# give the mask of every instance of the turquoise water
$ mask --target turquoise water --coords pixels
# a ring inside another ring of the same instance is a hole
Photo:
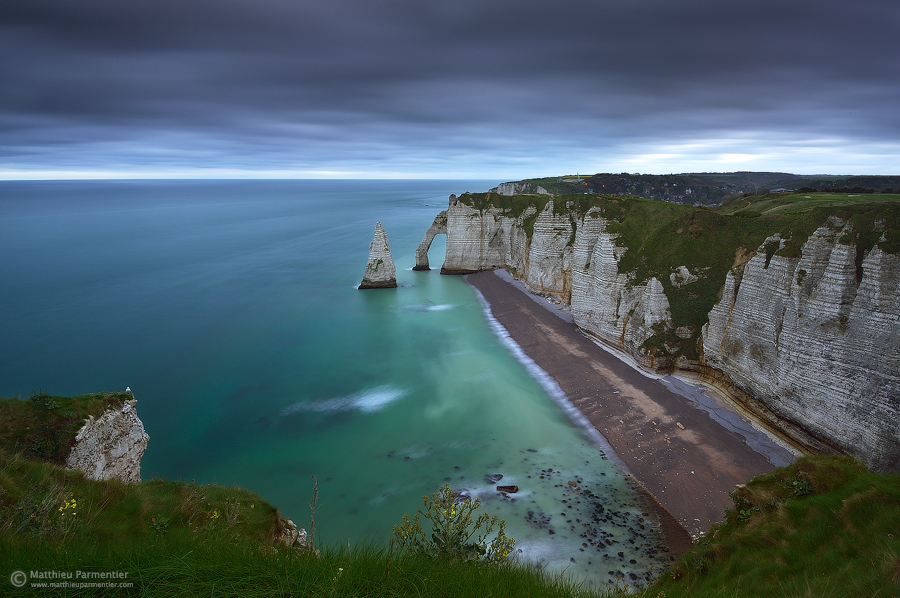
[[[595,582],[658,571],[657,537],[635,491],[597,442],[568,417],[550,382],[529,371],[490,322],[475,292],[459,277],[411,271],[416,246],[449,194],[488,189],[497,181],[114,181],[0,183],[0,276],[4,341],[0,350],[0,396],[26,397],[36,388],[63,396],[131,386],[151,441],[143,460],[142,475],[248,487],[302,526],[307,522],[314,478],[320,483],[316,522],[324,542],[388,541],[392,526],[444,482],[481,498],[490,512],[506,519],[526,558]],[[398,289],[358,292],[376,219],[384,223],[397,267]],[[486,475],[502,474],[501,484],[517,484],[521,491],[508,497],[497,493]],[[444,237],[439,235],[429,254],[433,266],[442,263]]]

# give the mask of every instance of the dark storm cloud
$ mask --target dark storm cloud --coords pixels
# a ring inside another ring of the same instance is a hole
[[[422,165],[465,161],[464,155],[514,161],[546,152],[559,158],[568,151],[599,153],[623,145],[734,135],[829,138],[895,146],[900,140],[900,55],[896,41],[900,4],[891,0],[758,1],[734,3],[701,0],[509,1],[235,1],[5,0],[0,9],[0,161],[13,166],[174,165],[189,159],[197,167],[272,166],[279,168],[360,168],[364,162],[414,170]]]

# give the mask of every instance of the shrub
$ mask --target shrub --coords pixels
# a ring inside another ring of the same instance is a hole
[[[477,561],[497,563],[505,561],[515,545],[515,539],[505,536],[505,521],[484,513],[473,518],[473,514],[482,506],[479,498],[463,498],[445,483],[438,492],[423,497],[424,512],[420,508],[412,518],[406,513],[401,524],[394,526],[391,541],[391,551],[402,555],[425,554],[444,560]],[[420,516],[430,521],[432,529],[429,536],[422,526]],[[487,539],[496,526],[497,534],[491,541]]]

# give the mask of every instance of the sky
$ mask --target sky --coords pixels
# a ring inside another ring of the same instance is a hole
[[[900,0],[1,0],[0,5],[0,179],[85,178],[519,178],[595,172],[669,173],[750,170],[818,174],[900,174]]]

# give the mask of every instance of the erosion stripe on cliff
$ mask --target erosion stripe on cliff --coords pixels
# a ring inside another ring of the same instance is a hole
[[[760,473],[771,471],[773,467],[765,458],[748,447],[743,438],[723,428],[705,413],[690,406],[684,398],[670,391],[659,381],[645,377],[600,348],[583,336],[575,326],[555,316],[512,285],[489,271],[467,276],[470,284],[479,290],[490,305],[492,313],[529,357],[555,380],[569,399],[606,439],[634,476],[676,521],[693,535],[707,531],[710,525],[723,520],[725,507],[730,506],[729,491]],[[668,537],[669,544],[675,544],[678,538]]]

